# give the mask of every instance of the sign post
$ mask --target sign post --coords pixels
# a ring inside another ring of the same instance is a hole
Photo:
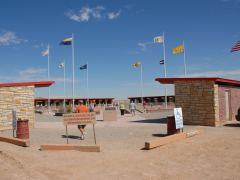
[[[16,112],[15,110],[12,110],[12,125],[13,133],[13,137],[15,137],[15,134],[14,133],[17,127],[17,123]]]
[[[64,116],[64,124],[66,127],[66,131],[67,143],[68,145],[68,131],[67,126],[70,125],[88,124],[93,124],[93,129],[94,137],[95,145],[96,143],[95,126],[94,126],[96,123],[96,117],[95,112],[89,112],[85,113],[74,113],[66,114],[62,115]]]
[[[175,120],[176,129],[182,129],[182,133],[183,131],[183,121],[182,108],[174,108],[174,112]]]

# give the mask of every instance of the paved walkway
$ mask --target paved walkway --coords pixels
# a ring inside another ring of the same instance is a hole
[[[97,114],[96,120],[97,118],[96,128],[106,127],[117,127],[136,126],[146,126],[154,124],[165,123],[166,121],[166,117],[172,114],[171,112],[168,112],[164,113],[147,113],[141,114],[139,113],[132,117],[133,116],[129,114],[125,114],[125,115],[121,117],[119,113],[118,116],[117,121],[103,121],[103,119],[102,114],[98,115]],[[63,117],[61,116],[44,115],[36,114],[36,121],[35,128],[65,128],[64,124],[63,123]]]

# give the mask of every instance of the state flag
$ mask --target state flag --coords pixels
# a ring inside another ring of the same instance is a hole
[[[64,66],[64,63],[60,63],[58,67],[61,69],[64,68],[65,64]]]
[[[43,56],[47,56],[49,53],[49,48],[47,48],[47,49],[41,52],[42,57]]]
[[[66,38],[60,42],[60,45],[72,45],[73,38],[71,36],[70,38]]]
[[[154,37],[154,43],[163,43],[164,41],[164,36],[156,36],[158,37]]]
[[[184,45],[180,45],[174,48],[172,48],[172,53],[175,54],[181,53],[184,52],[185,48],[184,49]]]
[[[141,66],[141,62],[137,62],[133,64],[132,63],[132,67],[137,68]]]
[[[87,68],[87,64],[80,66],[80,70],[88,69]]]

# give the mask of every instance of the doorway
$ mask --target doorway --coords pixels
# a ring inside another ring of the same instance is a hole
[[[229,90],[226,90],[225,93],[225,115],[226,121],[232,120],[231,119],[231,106],[230,99],[231,101],[230,92]]]

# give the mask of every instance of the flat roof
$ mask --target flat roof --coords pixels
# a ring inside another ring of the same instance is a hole
[[[0,87],[10,87],[25,86],[34,86],[35,88],[44,87],[48,87],[52,85],[52,84],[56,82],[54,81],[40,81],[38,82],[24,82],[8,83],[0,83]]]
[[[157,78],[154,80],[160,82],[158,83],[167,84],[174,84],[174,82],[179,81],[213,81],[217,84],[223,85],[227,85],[240,86],[240,81],[235,80],[227,79],[216,77],[199,77],[195,78]]]

